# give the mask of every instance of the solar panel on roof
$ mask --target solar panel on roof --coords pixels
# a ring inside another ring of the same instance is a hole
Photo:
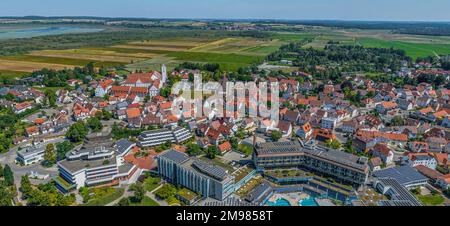
[[[202,172],[217,179],[222,180],[227,176],[227,172],[223,169],[219,167],[211,165],[208,164],[198,160],[197,160],[193,162],[193,166]]]
[[[171,150],[167,152],[160,156],[171,160],[177,163],[181,163],[189,159],[189,157],[185,154],[181,152]]]
[[[401,185],[406,185],[420,181],[425,181],[428,179],[420,173],[415,169],[409,166],[401,166],[399,167],[390,168],[386,169],[377,171],[373,173],[373,176],[379,178],[392,178],[398,181]]]

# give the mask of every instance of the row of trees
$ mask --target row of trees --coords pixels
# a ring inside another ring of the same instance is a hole
[[[12,171],[10,167],[6,164],[4,168],[0,163],[0,206],[12,206],[12,201],[14,197],[16,194],[16,189],[14,185],[14,176]]]

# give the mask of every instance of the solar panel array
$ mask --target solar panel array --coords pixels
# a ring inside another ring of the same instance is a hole
[[[380,179],[380,182],[384,184],[385,187],[388,187],[393,190],[395,194],[391,196],[391,201],[395,201],[400,202],[396,204],[406,204],[406,202],[408,202],[413,206],[419,206],[423,205],[416,199],[414,195],[410,193],[408,189],[399,183],[396,179],[390,178],[386,178],[384,179]],[[395,204],[395,202],[393,202],[389,204]]]
[[[221,201],[214,201],[206,202],[202,205],[207,206],[234,206],[232,207],[241,206],[253,206],[251,203],[247,202],[244,201],[233,197],[231,197]]]
[[[399,166],[401,167],[397,167],[380,170],[373,172],[373,176],[381,179],[384,178],[392,178],[399,182],[402,185],[407,186],[411,184],[418,183],[422,181],[427,181],[427,178],[420,173],[414,168],[409,166]]]
[[[225,179],[228,174],[227,174],[226,170],[223,169],[219,167],[208,164],[199,160],[195,160],[192,165],[201,172],[206,174],[216,179],[221,180]]]
[[[178,164],[180,164],[188,160],[189,159],[188,155],[184,154],[184,153],[172,150],[170,150],[160,155],[159,157],[166,158],[173,161],[174,162]]]

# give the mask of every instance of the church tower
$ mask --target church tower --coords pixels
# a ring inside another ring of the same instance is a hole
[[[163,64],[161,69],[162,79],[162,84],[165,84],[167,79],[167,69],[165,65],[166,64]]]

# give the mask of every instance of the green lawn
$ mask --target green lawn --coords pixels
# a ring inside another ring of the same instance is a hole
[[[397,41],[385,40],[370,38],[360,38],[362,39],[357,39],[357,43],[362,45],[366,47],[385,48],[391,48],[401,49],[405,51],[407,55],[415,59],[419,57],[433,56],[436,54],[441,55],[450,54],[450,44],[436,44],[416,43]]]
[[[437,194],[432,194],[428,195],[417,195],[417,197],[424,205],[429,206],[438,206],[443,204],[445,200],[445,198],[441,196],[443,195]]]
[[[104,206],[118,199],[123,195],[124,191],[124,189],[120,188],[111,188],[107,187],[109,188],[94,188],[88,189],[83,192],[82,193],[83,198],[87,197],[92,194],[94,195],[90,198],[89,198],[87,203],[83,204],[83,206]]]
[[[243,144],[239,144],[238,149],[241,152],[247,155],[251,155],[253,152],[253,147]]]
[[[143,185],[145,189],[145,190],[150,192],[157,188],[160,184],[161,180],[160,178],[150,177],[149,177],[144,180]]]
[[[185,199],[190,200],[191,200],[197,196],[198,195],[194,192],[186,188],[182,188],[182,189],[178,191],[178,195],[185,198]]]
[[[159,205],[156,201],[151,198],[147,196],[146,195],[140,203],[131,203],[130,206],[159,206]]]

